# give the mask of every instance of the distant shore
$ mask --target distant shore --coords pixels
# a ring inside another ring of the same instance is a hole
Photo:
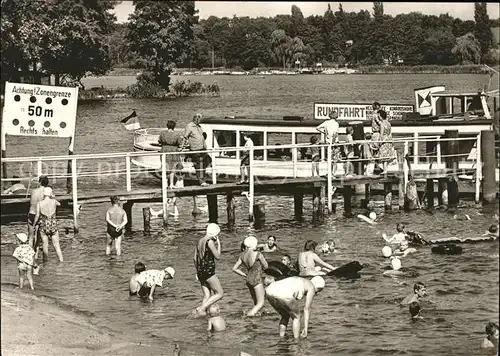
[[[259,76],[278,75],[324,75],[347,74],[486,74],[490,72],[484,65],[458,65],[450,66],[428,65],[409,66],[403,65],[366,65],[353,68],[342,67],[336,68],[304,68],[301,70],[285,70],[273,68],[260,68],[247,71],[240,69],[231,69],[219,68],[209,69],[205,68],[200,70],[187,68],[176,68],[172,73],[173,76],[180,75],[206,76],[215,75],[255,75]],[[112,76],[136,76],[141,73],[141,69],[127,68],[115,68],[106,75]]]

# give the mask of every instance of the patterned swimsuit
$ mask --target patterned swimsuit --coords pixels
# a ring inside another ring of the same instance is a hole
[[[260,261],[257,254],[257,256],[254,263],[251,267],[248,268],[247,277],[247,285],[254,287],[260,284],[262,284],[262,266]]]
[[[197,257],[197,276],[200,283],[204,283],[215,274],[215,258],[211,250],[208,246],[208,240],[205,246],[205,252],[202,258]]]
[[[43,215],[45,214],[40,214],[40,228],[41,232],[49,236],[53,235],[58,231],[57,222],[55,214],[49,216]]]

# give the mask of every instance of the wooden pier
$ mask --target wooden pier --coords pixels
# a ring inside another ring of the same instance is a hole
[[[219,222],[218,195],[225,196],[228,227],[233,227],[236,220],[234,198],[245,194],[248,199],[248,220],[258,224],[265,219],[265,207],[260,204],[255,204],[255,197],[265,195],[284,195],[293,196],[295,218],[299,220],[303,218],[303,200],[309,196],[312,200],[312,221],[321,219],[325,213],[335,213],[338,199],[334,201],[334,193],[342,192],[343,209],[345,216],[352,216],[352,198],[356,192],[356,187],[361,187],[365,196],[362,202],[362,207],[366,208],[371,199],[372,188],[376,184],[383,185],[384,205],[386,211],[392,210],[393,202],[393,192],[397,192],[399,209],[405,208],[405,193],[409,178],[409,170],[400,156],[399,168],[394,172],[389,172],[382,175],[360,175],[357,169],[357,175],[337,177],[332,175],[331,152],[328,146],[323,145],[327,150],[327,174],[320,177],[285,177],[271,178],[255,177],[251,167],[248,184],[218,181],[216,167],[212,167],[212,184],[206,186],[188,185],[182,188],[169,189],[166,169],[161,170],[161,188],[132,188],[131,157],[142,153],[130,153],[44,157],[8,158],[3,160],[13,162],[37,162],[38,173],[42,173],[40,161],[70,161],[72,169],[68,174],[59,178],[65,180],[70,177],[71,186],[70,194],[55,189],[56,196],[63,206],[69,207],[73,210],[74,231],[78,233],[78,204],[88,204],[107,203],[112,195],[119,196],[127,213],[129,222],[128,229],[133,225],[132,206],[136,203],[148,203],[161,202],[163,209],[163,222],[166,227],[168,216],[168,204],[167,199],[177,197],[195,197],[201,195],[207,195],[208,215],[209,222]],[[78,175],[77,160],[111,159],[126,160],[125,183],[122,187],[84,189],[90,185],[79,185],[85,174]],[[416,180],[427,180],[427,199],[429,208],[434,207],[434,184],[438,182],[439,199],[446,195],[446,202],[451,206],[458,204],[458,192],[456,188],[458,156],[450,154],[444,157],[447,168],[412,171],[412,178]],[[2,216],[15,210],[21,206],[26,212],[29,205],[29,197],[24,196],[2,195],[1,204]],[[475,159],[475,167],[469,169],[467,173],[475,173],[477,177],[481,178],[487,175],[491,181],[491,167],[484,167],[481,163],[481,156],[478,152]],[[150,217],[145,208],[144,213],[145,232],[149,230],[148,224]],[[253,152],[264,147],[254,147],[250,155],[250,167],[254,164]],[[155,153],[163,163],[165,168],[166,153]],[[486,145],[478,137],[477,142],[478,150]],[[482,192],[485,199],[490,200],[491,192]],[[479,184],[476,184],[476,201],[479,200]],[[409,149],[406,141],[403,154],[407,156]],[[485,134],[486,139],[491,147],[491,135]],[[449,144],[446,152],[452,153],[453,145]],[[484,186],[491,190],[491,182]]]

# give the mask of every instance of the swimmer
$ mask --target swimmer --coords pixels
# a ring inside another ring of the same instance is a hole
[[[113,243],[114,240],[115,246],[117,256],[121,256],[121,244],[124,228],[128,222],[127,215],[123,208],[119,204],[120,200],[118,196],[113,196],[110,198],[112,206],[108,209],[106,213],[107,231],[107,236],[106,255],[110,256]]]
[[[314,252],[317,246],[317,242],[311,240],[307,240],[304,246],[304,251],[299,253],[298,257],[299,275],[302,276],[309,276],[324,275],[327,273],[322,271],[317,271],[315,268],[317,264],[322,267],[328,272],[335,270],[335,267],[325,262]]]
[[[486,336],[483,340],[482,345],[481,343],[481,348],[493,348],[498,351],[499,329],[499,325],[496,323],[492,322],[488,322],[488,323],[485,328]]]
[[[321,247],[321,253],[325,256],[335,252],[335,243],[333,240],[329,240],[324,242]]]
[[[424,298],[427,294],[426,291],[426,287],[424,283],[420,282],[416,282],[413,287],[413,293],[404,298],[400,303],[401,306],[409,305],[413,302],[418,302]]]
[[[283,255],[281,259],[281,263],[287,267],[288,267],[289,271],[289,276],[294,276],[298,275],[298,273],[294,266],[293,266],[290,255],[286,254],[284,255]]]
[[[138,295],[142,297],[146,297],[143,293],[143,288],[149,288],[149,293],[148,297],[149,301],[153,301],[153,296],[155,292],[156,286],[163,287],[163,279],[174,279],[175,271],[172,267],[168,267],[163,270],[146,270],[140,273],[136,280],[140,287]]]
[[[141,288],[141,286],[137,280],[141,272],[143,272],[146,270],[146,266],[141,262],[139,262],[135,264],[135,273],[131,278],[129,284],[129,294],[130,296],[135,295],[139,295],[139,292]]]
[[[233,267],[233,272],[246,278],[246,284],[249,290],[255,306],[247,314],[247,316],[255,316],[264,305],[265,299],[265,294],[263,282],[263,270],[268,269],[268,264],[261,252],[258,249],[258,240],[253,236],[249,236],[244,240],[244,244],[247,249],[242,253]],[[243,264],[247,270],[246,274],[238,268]]]
[[[397,233],[392,236],[392,238],[388,238],[386,234],[385,233],[382,235],[385,241],[389,243],[396,244],[400,244],[404,241],[406,241],[405,225],[401,223],[398,223],[396,227]]]
[[[377,216],[375,212],[370,212],[369,216],[367,218],[365,215],[359,214],[356,216],[360,219],[368,223],[373,225],[378,223],[374,220],[376,220]]]
[[[325,282],[323,278],[319,276],[315,276],[311,280],[304,278],[295,276],[284,279],[275,282],[273,277],[267,276],[265,283],[267,285],[266,292],[266,297],[273,308],[280,314],[281,318],[279,325],[279,333],[280,337],[285,336],[286,329],[290,318],[292,318],[292,327],[294,338],[298,340],[299,336],[307,338],[310,315],[310,310],[315,295],[325,288]],[[301,309],[299,300],[305,299],[303,310],[304,320],[304,326],[301,334],[300,332],[300,317]]]
[[[412,320],[421,319],[423,319],[424,318],[420,315],[421,309],[420,305],[416,302],[412,302],[409,306],[409,310]]]
[[[489,227],[488,231],[484,232],[486,233],[481,236],[484,236],[491,237],[495,239],[498,239],[499,235],[499,230],[497,225],[493,224]]]
[[[35,268],[35,274],[39,274],[37,273],[38,267],[34,259],[35,251],[29,243],[29,237],[24,233],[17,233],[16,236],[18,240],[19,246],[14,250],[13,257],[18,261],[19,288],[24,288],[25,276],[28,281],[30,289],[34,290],[33,278],[32,277]]]
[[[265,252],[275,252],[278,248],[278,246],[276,244],[276,237],[273,235],[269,235],[271,236],[268,236],[267,244],[260,244],[258,247],[260,251]]]
[[[220,309],[218,305],[216,304],[212,304],[207,310],[208,316],[209,316],[208,320],[208,324],[207,331],[211,331],[216,332],[223,331],[226,329],[226,325],[225,321],[220,315]]]

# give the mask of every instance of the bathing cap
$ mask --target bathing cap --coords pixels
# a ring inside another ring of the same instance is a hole
[[[48,187],[44,187],[43,190],[43,195],[46,196],[51,196],[53,195],[53,191],[52,188]]]
[[[247,236],[249,237],[245,238],[244,243],[245,246],[250,249],[254,249],[256,248],[258,244],[258,240],[253,236]]]
[[[28,240],[28,236],[24,233],[20,233],[16,234],[17,238],[23,243],[24,243]]]
[[[398,270],[401,268],[401,260],[399,258],[395,257],[391,262],[391,263],[393,270],[397,271]]]
[[[312,278],[311,281],[315,288],[316,292],[321,291],[325,286],[325,280],[320,276],[316,276]]]
[[[377,216],[375,212],[370,212],[369,217],[371,220],[375,220]]]
[[[206,231],[206,235],[209,236],[213,237],[217,236],[220,232],[220,230],[219,226],[215,223],[209,223],[207,226]]]
[[[387,246],[384,246],[382,250],[383,256],[387,258],[391,256],[392,255],[392,251],[391,247]]]
[[[165,272],[169,273],[172,278],[174,278],[175,272],[174,268],[170,267],[166,267],[168,268],[165,268]]]

